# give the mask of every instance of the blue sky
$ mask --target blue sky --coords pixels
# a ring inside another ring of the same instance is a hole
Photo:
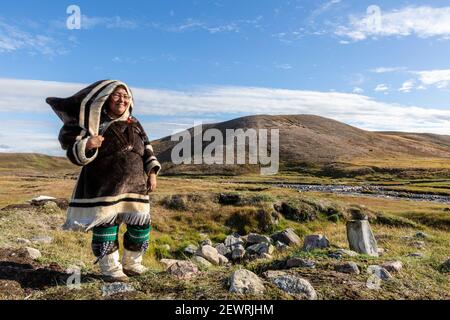
[[[62,154],[56,138],[61,124],[44,101],[46,96],[68,96],[84,86],[100,79],[113,78],[127,82],[134,90],[137,101],[135,111],[153,139],[168,135],[175,130],[192,126],[194,121],[215,122],[250,114],[310,113],[332,118],[364,129],[427,132],[450,134],[449,82],[450,78],[450,1],[371,1],[353,0],[291,1],[248,0],[184,1],[40,1],[37,7],[35,1],[18,1],[2,3],[0,11],[0,113],[0,152],[39,152],[51,154]],[[81,10],[81,29],[69,30],[66,25],[68,5],[77,5]]]

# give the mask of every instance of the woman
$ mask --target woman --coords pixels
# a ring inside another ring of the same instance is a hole
[[[93,230],[92,249],[106,281],[127,281],[129,276],[142,274],[147,270],[142,264],[142,257],[147,248],[151,226],[149,197],[148,192],[154,192],[157,184],[156,177],[161,167],[154,154],[153,149],[143,128],[137,119],[132,116],[133,102],[132,93],[125,83],[114,80],[104,80],[95,83],[67,99],[47,98],[48,102],[64,123],[59,135],[61,145],[71,162],[82,167],[68,209],[66,222],[63,228],[71,230]],[[124,236],[122,264],[119,260],[118,230],[121,223],[126,224],[127,230]]]

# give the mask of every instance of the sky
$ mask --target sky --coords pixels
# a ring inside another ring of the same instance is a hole
[[[151,140],[166,136],[199,123],[219,122],[251,114],[315,114],[347,123],[366,130],[424,132],[450,135],[450,1],[427,1],[301,0],[297,1],[265,0],[234,0],[96,1],[33,1],[17,0],[0,4],[0,152],[35,152],[53,155],[65,155],[57,139],[62,123],[45,102],[47,96],[67,97],[99,79],[119,79],[131,86],[135,99],[134,115],[141,121]]]

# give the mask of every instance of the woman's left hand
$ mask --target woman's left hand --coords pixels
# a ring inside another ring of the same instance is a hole
[[[147,191],[150,192],[154,192],[156,190],[157,184],[156,173],[154,173],[153,171],[149,174],[147,182]]]

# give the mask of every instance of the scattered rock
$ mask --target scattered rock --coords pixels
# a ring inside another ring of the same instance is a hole
[[[280,251],[283,251],[287,249],[288,247],[287,245],[279,241],[276,241],[275,244],[276,249]]]
[[[26,245],[31,244],[31,241],[27,239],[23,238],[18,238],[17,237],[16,242],[20,244],[24,244]]]
[[[262,235],[254,233],[250,233],[247,237],[247,241],[246,241],[248,245],[261,243],[265,242],[263,243],[271,244],[271,238],[265,235]]]
[[[194,255],[191,259],[191,261],[198,265],[199,267],[207,269],[211,267],[212,267],[212,265],[209,261],[204,258],[200,256]]]
[[[428,235],[426,233],[422,232],[417,232],[414,236],[414,237],[424,239],[428,238]]]
[[[40,251],[36,249],[29,247],[25,247],[27,257],[33,260],[35,260],[41,257],[42,255]]]
[[[249,253],[254,253],[256,254],[261,255],[264,253],[268,254],[272,254],[274,250],[274,247],[270,244],[264,242],[262,243],[255,244],[246,248]]]
[[[189,244],[183,251],[185,254],[191,256],[195,254],[198,249],[198,246],[192,245],[194,244]]]
[[[261,279],[257,275],[250,271],[245,269],[241,269],[232,273],[230,280],[230,287],[229,292],[233,293],[242,294],[255,294],[253,295],[262,294],[266,291],[263,283]]]
[[[202,246],[207,245],[212,246],[212,241],[208,238],[203,240],[202,240],[200,244],[200,246]]]
[[[383,267],[378,265],[370,265],[367,269],[367,273],[370,274],[376,275],[378,278],[384,281],[388,281],[392,279],[393,278],[391,274]]]
[[[413,253],[410,253],[406,256],[411,257],[422,258],[424,256],[423,253],[417,252]]]
[[[412,241],[409,245],[416,248],[421,249],[425,248],[425,242],[423,241]]]
[[[219,265],[223,266],[224,265],[228,264],[229,262],[228,258],[223,255],[222,256],[219,252],[218,258],[219,256]]]
[[[309,235],[305,237],[304,241],[303,250],[308,251],[316,249],[321,249],[329,247],[329,241],[326,236],[320,235],[322,234],[318,234],[316,235]]]
[[[56,200],[56,198],[54,197],[42,195],[37,197],[36,197],[30,200],[29,202],[34,205],[39,205],[45,203],[47,201],[52,200]]]
[[[299,258],[291,258],[286,261],[286,267],[289,268],[297,267],[308,268],[315,268],[315,262],[311,260]]]
[[[189,261],[177,261],[171,265],[170,266],[167,270],[167,272],[179,279],[189,279],[193,277],[199,273],[197,266],[193,263]]]
[[[296,234],[292,228],[288,228],[288,229],[276,233],[271,236],[274,242],[279,241],[289,246],[299,246],[301,243],[301,241],[297,234]]]
[[[112,283],[103,285],[102,290],[102,296],[106,297],[109,296],[120,293],[131,292],[135,291],[135,289],[131,284],[119,282],[114,282],[116,283]]]
[[[335,266],[335,270],[338,272],[350,274],[359,274],[360,272],[359,268],[356,263],[352,262],[344,262],[346,263],[342,263]]]
[[[31,240],[34,243],[43,243],[48,244],[52,242],[53,240],[53,238],[49,236],[38,236],[31,238]]]
[[[298,299],[317,300],[317,295],[315,290],[312,286],[307,280],[295,275],[279,272],[266,272],[265,275],[268,279],[280,289]]]
[[[181,260],[169,259],[161,259],[160,262],[165,266],[166,270],[175,263]]]
[[[442,272],[449,272],[450,270],[450,258],[448,259],[443,263],[439,267]]]
[[[216,244],[215,248],[218,252],[220,254],[224,256],[227,256],[231,254],[231,250],[225,244],[221,243],[217,245]]]
[[[370,227],[368,220],[352,220],[347,222],[347,237],[349,244],[350,249],[359,253],[377,257],[378,255],[377,247],[377,243],[373,234]]]
[[[231,235],[227,236],[224,242],[225,246],[233,250],[235,246],[242,245],[244,245],[245,244],[243,240],[239,237],[234,235]]]
[[[341,259],[345,257],[355,257],[359,255],[357,252],[351,250],[343,249],[337,249],[337,250],[330,253],[327,255],[331,258],[337,259]]]
[[[213,247],[209,245],[205,245],[200,247],[199,248],[195,254],[204,258],[214,265],[219,265],[219,258],[217,250]]]
[[[244,247],[241,245],[237,245],[232,251],[231,256],[232,260],[238,260],[242,259],[245,255],[246,252]]]
[[[401,261],[388,261],[390,262],[386,262],[381,265],[383,268],[390,272],[398,272],[402,269],[403,265]]]

